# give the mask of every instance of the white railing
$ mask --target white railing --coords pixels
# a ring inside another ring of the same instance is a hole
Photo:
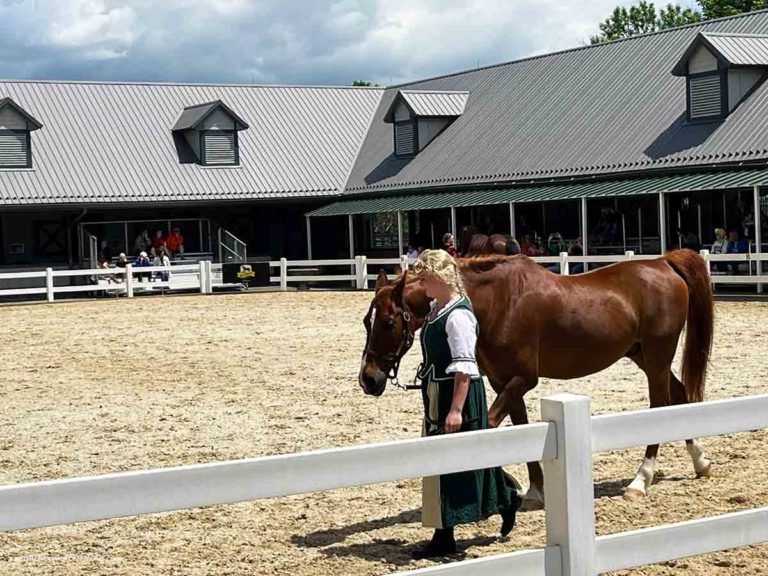
[[[564,394],[542,399],[542,423],[402,441],[293,454],[4,486],[0,488],[0,532],[97,520],[307,493],[542,460],[547,490],[546,547],[406,572],[410,575],[476,575],[492,573],[557,576],[585,576],[755,544],[768,541],[768,507],[598,537],[595,533],[592,469],[592,453],[684,439],[757,430],[768,427],[768,395],[591,417],[588,397]]]
[[[205,294],[212,293],[219,266],[214,274],[214,267],[210,261],[201,261],[195,264],[136,267],[130,263],[124,268],[107,268],[64,270],[54,270],[50,267],[40,271],[0,273],[0,281],[27,279],[44,279],[46,285],[37,287],[13,288],[0,289],[0,297],[31,295],[46,295],[48,302],[53,302],[57,294],[102,292],[124,294],[131,299],[139,290],[156,288],[177,289],[196,289]],[[55,278],[85,277],[87,284],[56,286]],[[162,273],[170,275],[168,280],[161,280]]]

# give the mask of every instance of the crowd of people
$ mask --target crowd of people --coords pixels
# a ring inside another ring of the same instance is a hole
[[[183,256],[184,252],[184,239],[179,228],[175,226],[166,237],[161,230],[157,230],[151,238],[147,229],[143,230],[135,237],[133,255],[133,267],[138,268],[161,267],[165,268],[170,267],[172,258]],[[125,252],[121,252],[113,263],[112,251],[106,238],[101,240],[98,258],[99,267],[107,269],[112,268],[124,269],[130,263]],[[159,272],[143,271],[135,274],[139,281],[148,281],[153,279],[163,281],[170,281],[171,273],[165,269]],[[116,282],[122,282],[124,274],[116,273],[109,279]]]

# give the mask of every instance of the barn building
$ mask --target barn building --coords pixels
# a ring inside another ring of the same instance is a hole
[[[768,181],[768,10],[592,46],[587,46],[386,88],[200,85],[87,82],[0,81],[0,266],[84,266],[95,259],[99,241],[106,240],[112,253],[133,252],[134,239],[140,232],[181,228],[187,253],[225,258],[246,248],[249,256],[329,258],[356,254],[391,255],[404,252],[406,244],[439,247],[442,234],[470,224],[485,232],[544,238],[555,231],[571,242],[580,237],[587,254],[621,252],[658,253],[679,245],[708,245],[717,226],[747,237],[750,251],[760,252]]]

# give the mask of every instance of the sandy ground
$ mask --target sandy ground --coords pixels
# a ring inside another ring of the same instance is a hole
[[[265,294],[142,298],[0,308],[0,484],[214,461],[415,437],[420,429],[418,393],[389,390],[379,400],[362,395],[355,377],[364,336],[361,320],[371,296],[359,293],[275,293]],[[430,535],[419,524],[420,481],[402,482],[227,506],[0,534],[0,575],[289,574],[299,576],[322,574],[374,575],[432,565],[429,561],[412,562],[408,552]],[[595,456],[597,530],[603,534],[768,505],[768,432],[705,439],[706,450],[717,463],[715,478],[696,481],[683,443],[662,446],[657,483],[645,501],[628,503],[619,496],[640,463],[642,448]],[[768,304],[722,302],[718,307],[716,342],[707,395],[711,399],[765,393],[768,352]],[[571,382],[543,381],[527,401],[537,419],[539,397],[565,390],[591,395],[595,413],[645,408],[648,394],[641,373],[624,360],[604,373]],[[522,514],[510,540],[497,539],[498,517],[457,530],[463,559],[543,545],[543,512]],[[634,569],[630,574],[768,574],[768,545]],[[420,352],[414,349],[403,363],[402,374],[412,374]],[[526,481],[524,467],[512,467],[511,471]]]

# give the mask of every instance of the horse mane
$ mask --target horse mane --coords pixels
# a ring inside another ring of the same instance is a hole
[[[473,273],[478,274],[487,272],[505,264],[515,262],[523,259],[523,255],[509,255],[488,254],[458,259],[459,268],[462,274],[467,273]]]

